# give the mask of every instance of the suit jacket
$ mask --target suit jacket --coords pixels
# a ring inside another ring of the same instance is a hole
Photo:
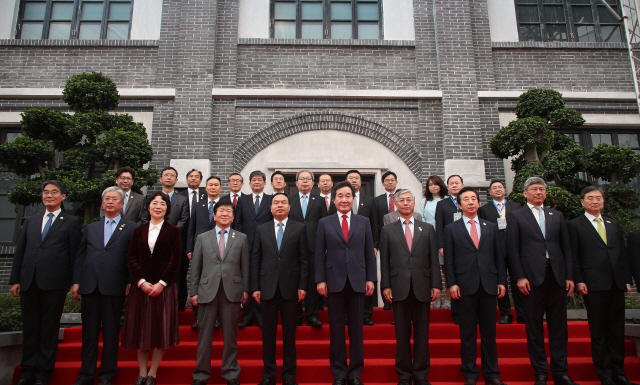
[[[326,282],[328,292],[341,292],[348,278],[355,292],[365,293],[366,281],[377,281],[377,272],[371,228],[368,218],[351,213],[348,241],[347,243],[342,232],[341,221],[338,215],[334,214],[321,219],[318,225],[315,255],[315,282]]]
[[[198,202],[199,204],[202,200],[207,198],[207,194],[205,188],[201,187],[198,188],[198,192],[199,198]],[[182,191],[178,194],[187,198],[188,204],[191,199],[192,198],[188,195],[191,191],[189,189]],[[190,216],[191,216],[191,212],[194,208],[190,206],[191,210],[190,212]]]
[[[602,216],[607,238],[607,243],[604,242],[588,218],[583,214],[567,223],[571,242],[571,248],[573,253],[574,277],[576,283],[585,283],[589,291],[601,291],[610,289],[613,284],[621,290],[626,291],[626,284],[632,284],[630,267],[622,230],[618,222],[610,218]]]
[[[242,195],[238,200],[233,223],[232,228],[246,235],[247,236],[250,248],[252,247],[255,230],[258,225],[274,220],[270,208],[270,204],[272,195],[264,194],[259,206],[258,212],[256,214],[253,198],[253,194]]]
[[[388,213],[384,215],[382,223],[384,227],[385,226],[391,223],[396,222],[400,220],[400,213],[397,211],[393,211],[395,212]],[[422,221],[421,215],[419,213],[415,212],[413,214],[414,221]]]
[[[559,285],[566,286],[566,280],[572,280],[574,272],[570,238],[563,214],[555,210],[544,208],[545,218],[545,237],[542,233],[540,227],[531,210],[527,205],[520,210],[514,211],[508,217],[507,237],[509,258],[514,280],[527,278],[532,286],[538,286],[542,284],[546,271],[546,255],[548,251],[550,263],[555,277]]]
[[[379,234],[384,224],[384,219],[385,215],[389,214],[389,202],[387,198],[386,192],[378,196],[373,199],[376,205],[378,217],[378,232]],[[393,212],[397,212],[397,209]],[[399,213],[398,216],[399,218]]]
[[[323,197],[319,195],[320,199],[323,204],[322,205],[322,211],[323,217],[326,216],[337,213],[337,209],[332,199],[333,198],[332,196],[329,202],[329,208],[327,211],[326,203]]]
[[[278,287],[283,298],[287,300],[297,300],[297,290],[307,290],[307,285],[309,270],[309,260],[310,252],[307,242],[307,235],[306,226],[302,223],[293,221],[289,218],[284,231],[280,249],[278,252],[274,221],[264,223],[256,228],[251,260],[251,291],[261,291],[261,299],[269,300],[273,298]]]
[[[433,226],[419,220],[414,220],[414,226],[412,247],[410,252],[403,230],[403,225],[401,221],[396,221],[383,227],[380,236],[381,288],[391,287],[394,301],[401,301],[407,298],[411,284],[415,295],[420,302],[431,302],[430,288],[434,287],[438,288],[442,287],[436,237]]]
[[[221,280],[228,300],[234,302],[240,302],[244,301],[243,292],[250,292],[250,256],[248,240],[247,236],[239,231],[230,229],[224,252],[224,261],[220,257],[216,231],[212,230],[198,235],[192,257],[190,285],[191,296],[198,296],[198,303],[208,303],[214,300],[218,292]]]
[[[498,295],[498,284],[507,286],[507,278],[505,262],[501,248],[501,241],[497,225],[483,219],[478,219],[480,227],[479,246],[476,248],[466,227],[464,217],[446,226],[444,232],[444,258],[447,286],[459,285],[462,296],[476,293],[480,284],[488,294]]]
[[[193,209],[193,214],[190,218],[186,247],[186,253],[192,253],[194,249],[196,237],[205,232],[214,229],[216,225],[214,218],[210,223],[209,220],[208,197],[205,193],[200,199]]]
[[[25,220],[16,247],[9,285],[20,283],[22,292],[28,290],[35,279],[38,288],[43,290],[68,289],[72,281],[73,268],[78,247],[82,236],[81,227],[81,221],[76,217],[62,211],[53,222],[44,239],[41,237],[43,213],[33,215]]]
[[[373,238],[374,248],[378,248],[379,239],[378,216],[377,207],[375,203],[373,198],[362,194],[360,194],[360,198],[358,202],[358,208],[356,213],[357,215],[367,217],[369,220],[371,228]]]
[[[143,195],[130,191],[128,201],[126,207],[122,216],[122,218],[135,223],[140,224],[142,219],[145,208],[146,199]],[[100,208],[100,216],[101,220],[105,215],[102,206]]]
[[[447,225],[454,222],[454,213],[462,213],[451,200],[450,196],[448,196],[436,203],[435,221],[436,219],[436,233],[438,244],[439,249],[444,247],[444,230]]]
[[[309,198],[307,202],[307,208],[306,217],[302,215],[302,211],[299,194],[294,194],[289,197],[290,205],[289,219],[298,222],[305,224],[307,235],[307,241],[310,252],[314,252],[315,248],[317,228],[319,220],[327,215],[326,212],[326,205],[323,199],[318,194],[309,194]]]
[[[637,284],[640,280],[640,230],[636,230],[628,235],[627,245],[628,247],[629,262],[631,269],[632,274],[637,286],[637,290],[640,290],[640,285]]]
[[[493,223],[497,225],[498,223],[498,219],[501,218],[499,213],[492,201],[480,207],[477,214],[479,218],[486,220]],[[523,207],[518,203],[507,200],[504,210],[505,210],[505,218],[509,216],[510,213],[514,211],[518,210]],[[503,254],[505,258],[508,258],[508,252],[506,236],[506,229],[502,230],[499,230],[500,235]]]
[[[154,284],[161,280],[169,285],[175,282],[176,277],[181,261],[181,236],[180,231],[177,227],[172,225],[165,220],[161,228],[152,254],[149,248],[148,241],[150,224],[148,223],[139,227],[134,230],[129,249],[127,258],[129,271],[132,279],[131,283],[135,285],[143,278],[149,283]]]
[[[124,296],[127,284],[131,283],[127,262],[127,255],[134,230],[138,227],[136,223],[123,218],[117,223],[111,236],[106,246],[104,244],[104,228],[105,218],[86,226],[75,260],[73,282],[79,284],[79,294],[83,295],[92,293],[97,288],[101,294],[112,296]]]

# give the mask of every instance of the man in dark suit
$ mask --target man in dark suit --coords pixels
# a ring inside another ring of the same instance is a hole
[[[188,188],[184,191],[180,192],[180,194],[188,199],[189,203],[189,208],[190,216],[193,216],[193,211],[196,206],[195,204],[199,202],[202,198],[203,194],[206,194],[206,189],[198,187],[201,185],[203,178],[201,171],[193,169],[188,172],[186,177]]]
[[[263,172],[256,170],[251,173],[249,182],[252,190],[252,194],[242,196],[238,201],[234,222],[232,227],[237,230],[247,235],[250,249],[252,247],[256,227],[264,223],[271,222],[273,219],[270,209],[270,203],[271,195],[264,194],[263,191],[266,185],[266,176]],[[260,306],[252,297],[244,308],[243,315],[238,327],[242,328],[252,325],[255,312],[256,326],[262,326],[262,318]]]
[[[385,193],[378,196],[374,199],[377,208],[378,216],[378,234],[384,225],[384,219],[385,215],[393,212],[397,212],[397,208],[394,203],[394,195],[398,181],[395,173],[391,171],[387,171],[382,176],[382,184],[385,189]],[[384,305],[383,310],[391,310],[391,304],[382,296]]]
[[[103,347],[100,367],[97,377],[100,385],[110,385],[117,372],[117,363],[119,344],[119,334],[120,314],[130,286],[130,279],[127,262],[127,255],[133,231],[138,225],[134,222],[122,218],[121,214],[125,192],[113,185],[102,192],[102,206],[105,216],[102,220],[89,224],[82,238],[75,260],[73,285],[71,291],[74,298],[79,301],[82,295],[82,363],[78,377],[74,385],[88,385],[94,383],[98,355],[100,331],[102,331]]]
[[[374,248],[374,255],[377,255],[378,242],[379,238],[378,215],[377,208],[373,198],[360,193],[362,179],[359,170],[349,170],[345,175],[345,180],[352,184],[355,189],[354,202],[352,210],[354,214],[368,218],[372,232]],[[374,306],[377,301],[377,279],[374,283],[374,294],[365,298],[363,325],[373,326],[372,316]]]
[[[219,201],[214,207],[214,219],[217,225],[214,229],[201,234],[197,237],[193,254],[190,283],[192,298],[192,305],[200,307],[198,323],[200,330],[198,338],[196,367],[193,372],[193,385],[204,385],[211,376],[211,365],[212,343],[216,318],[220,315],[224,343],[221,364],[221,375],[228,385],[239,385],[240,367],[237,361],[237,320],[241,304],[248,302],[250,286],[250,252],[247,236],[236,230],[230,229],[234,216],[234,205],[227,199]]]
[[[324,201],[316,194],[310,193],[314,183],[314,176],[310,171],[304,170],[297,173],[296,178],[296,183],[299,193],[295,195],[290,196],[290,207],[289,218],[293,221],[299,222],[305,224],[307,235],[308,245],[310,257],[309,266],[309,275],[315,277],[315,270],[313,253],[315,252],[316,234],[318,223],[320,219],[327,215],[323,210]],[[316,289],[315,281],[311,278],[306,289],[304,316],[308,325],[314,327],[321,327],[323,323],[318,320],[319,300],[320,296]],[[298,325],[302,324],[303,313],[301,303],[298,307]]]
[[[624,337],[625,309],[624,297],[631,292],[631,273],[622,230],[618,222],[613,219],[601,216],[601,212],[604,207],[604,192],[595,186],[589,186],[581,191],[581,201],[586,213],[570,221],[568,225],[572,248],[575,275],[576,289],[583,297],[587,310],[591,342],[591,349],[594,367],[602,385],[631,385],[625,374],[624,364],[625,348]]]
[[[457,204],[457,196],[459,192],[464,186],[462,177],[458,175],[452,175],[447,178],[447,188],[450,196],[444,198],[437,203],[435,215],[436,227],[436,233],[440,255],[444,257],[444,230],[447,225],[462,217],[462,213]],[[457,309],[457,305],[458,303],[456,299],[451,299],[451,316],[455,323],[458,324]]]
[[[232,202],[235,208],[237,207],[237,203],[241,196],[246,195],[241,192],[243,185],[244,180],[241,174],[237,173],[233,173],[229,175],[228,182],[228,186],[230,190],[229,198]]]
[[[545,313],[549,336],[549,345],[551,354],[550,367],[556,385],[575,385],[568,375],[567,352],[568,335],[567,326],[566,297],[573,292],[574,286],[573,278],[574,270],[570,238],[564,217],[561,212],[543,207],[546,196],[546,183],[542,178],[532,177],[524,183],[524,195],[527,200],[527,206],[513,212],[508,217],[507,238],[510,262],[513,275],[519,289],[523,295],[523,309],[526,325],[528,349],[532,366],[535,372],[535,385],[545,385],[547,378],[547,358],[544,346],[544,324],[543,317]]]
[[[519,203],[508,201],[505,197],[506,191],[503,182],[496,180],[490,182],[489,193],[492,197],[492,201],[481,207],[478,211],[479,218],[492,222],[498,226],[501,239],[502,250],[505,261],[505,265],[511,277],[511,292],[513,299],[517,317],[517,323],[524,323],[522,307],[522,295],[517,287],[517,283],[513,276],[509,262],[506,235],[507,222],[506,219],[510,213],[523,207]],[[511,305],[507,289],[506,295],[498,299],[498,305],[501,315],[500,324],[512,324]]]
[[[336,184],[331,191],[339,214],[325,217],[319,221],[317,233],[315,256],[315,278],[318,292],[325,297],[329,310],[330,340],[330,364],[335,381],[333,385],[344,385],[348,381],[350,385],[361,385],[360,376],[364,365],[362,316],[364,307],[364,297],[373,295],[374,283],[377,279],[375,257],[371,227],[367,218],[352,213],[353,199],[356,190],[347,180]],[[348,316],[348,324],[350,348],[350,361],[347,367],[345,328],[345,316]]]
[[[396,354],[395,365],[401,385],[419,385],[429,385],[428,372],[430,368],[429,341],[429,325],[430,303],[440,297],[442,283],[440,273],[437,244],[434,227],[414,218],[415,199],[411,191],[400,189],[395,195],[394,205],[398,209],[401,219],[383,227],[380,236],[381,287],[384,296],[393,308],[396,339]],[[413,356],[411,352],[411,342],[413,328],[414,345]]]
[[[307,242],[307,232],[304,224],[293,220],[289,215],[290,208],[289,199],[284,193],[275,193],[271,200],[271,212],[275,220],[258,226],[255,233],[251,264],[251,277],[253,297],[262,307],[263,321],[262,335],[263,357],[264,364],[261,385],[274,385],[276,374],[276,338],[278,326],[278,309],[282,320],[283,363],[281,375],[283,385],[297,385],[295,381],[296,371],[296,347],[295,343],[297,303],[305,299],[309,269],[309,250]]]
[[[457,197],[457,202],[463,213],[463,217],[444,228],[444,259],[447,282],[452,298],[459,300],[458,308],[461,346],[461,371],[465,379],[465,385],[475,385],[480,373],[476,363],[477,353],[477,331],[479,326],[481,337],[481,360],[483,376],[487,385],[504,385],[499,378],[495,316],[496,298],[505,296],[507,279],[506,270],[501,250],[501,242],[498,227],[492,223],[478,218],[477,213],[479,206],[479,194],[469,186],[460,190]]]
[[[336,213],[336,209],[331,196],[331,192],[333,185],[332,177],[328,174],[323,174],[319,176],[318,185],[319,190],[320,188],[320,196],[324,203],[323,214],[328,215]]]
[[[122,217],[130,221],[140,224],[142,214],[145,208],[145,198],[143,195],[136,193],[131,190],[135,177],[135,170],[127,167],[121,167],[116,172],[115,184],[125,193],[125,204],[122,210]],[[105,216],[103,207],[101,205],[100,210],[100,214],[101,220]]]
[[[25,219],[16,248],[10,279],[11,294],[16,297],[20,296],[21,309],[23,324],[23,344],[21,364],[22,376],[16,385],[46,385],[53,370],[57,351],[60,320],[67,292],[71,286],[74,263],[81,237],[81,220],[61,210],[62,201],[66,198],[66,188],[60,180],[50,180],[42,184],[42,200],[46,210],[44,214],[37,214]]]

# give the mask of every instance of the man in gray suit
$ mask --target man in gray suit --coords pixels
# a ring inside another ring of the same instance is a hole
[[[248,240],[246,235],[230,228],[235,210],[230,200],[224,199],[217,202],[214,207],[215,229],[203,233],[198,235],[192,257],[191,276],[191,285],[192,305],[200,307],[198,315],[199,330],[196,367],[193,373],[193,385],[204,385],[211,375],[211,360],[212,344],[215,320],[219,313],[222,327],[224,346],[222,355],[221,376],[226,380],[228,385],[239,385],[240,367],[237,361],[237,321],[241,304],[247,303],[250,287],[250,257]]]
[[[136,223],[140,225],[142,214],[145,209],[145,197],[142,195],[131,191],[135,177],[135,170],[128,167],[121,167],[116,171],[115,180],[116,185],[125,193],[124,206],[122,209],[122,218]],[[102,205],[100,208],[100,219],[104,218],[105,214]]]

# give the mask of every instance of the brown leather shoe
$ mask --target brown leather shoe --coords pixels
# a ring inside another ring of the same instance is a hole
[[[497,377],[493,378],[485,378],[485,385],[506,385]]]
[[[476,385],[476,379],[474,378],[466,378],[464,384],[465,385]]]

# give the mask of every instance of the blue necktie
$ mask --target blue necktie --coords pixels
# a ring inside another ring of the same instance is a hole
[[[538,211],[539,225],[544,238],[546,238],[546,234],[545,233],[546,229],[545,218],[542,208],[534,206]],[[549,255],[547,250],[546,254],[546,258],[549,259]]]
[[[279,221],[278,226],[277,239],[277,243],[278,251],[280,251],[283,235],[283,223]]]
[[[104,246],[106,246],[109,241],[109,240],[113,233],[114,229],[113,228],[114,223],[115,225],[115,220],[111,219],[107,219],[106,224],[107,225],[106,228],[104,236]]]
[[[303,196],[302,208],[303,218],[306,218],[307,204],[307,197],[308,196],[304,195]]]
[[[260,203],[260,196],[258,195],[256,196],[255,205],[255,213],[257,214],[259,209]]]
[[[209,223],[211,223],[213,218],[213,210],[214,204],[213,206],[213,201],[211,201],[210,200],[208,209],[209,215]]]
[[[54,215],[53,213],[50,213],[47,215],[49,218],[45,224],[44,228],[42,232],[42,236],[41,240],[43,240],[44,239],[52,224],[52,222]]]

